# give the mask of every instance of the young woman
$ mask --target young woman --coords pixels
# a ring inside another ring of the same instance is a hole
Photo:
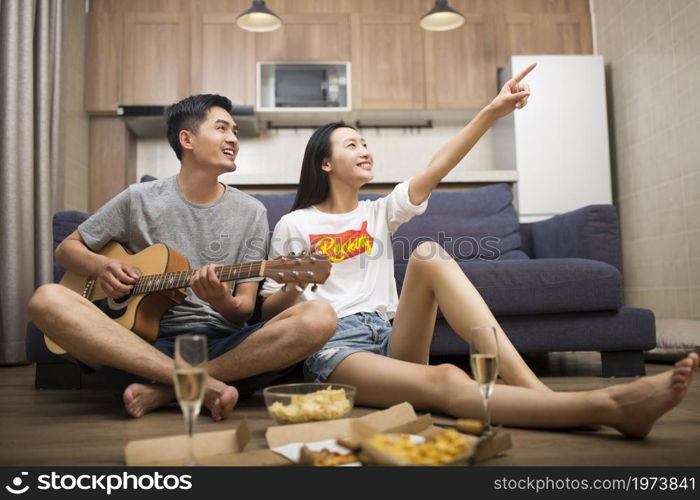
[[[631,437],[644,437],[658,418],[682,400],[699,360],[694,352],[669,371],[628,384],[592,391],[571,393],[550,391],[532,372],[514,348],[481,297],[456,263],[435,243],[422,243],[410,257],[400,300],[395,286],[390,235],[403,223],[424,211],[430,194],[440,181],[469,151],[495,120],[525,106],[530,94],[529,86],[520,82],[534,68],[534,64],[504,86],[496,98],[436,153],[427,167],[411,179],[400,184],[387,196],[373,201],[357,201],[360,188],[372,179],[373,158],[359,132],[341,123],[331,123],[315,131],[306,148],[294,210],[282,218],[275,229],[271,246],[271,258],[313,248],[327,254],[334,264],[329,280],[313,294],[309,291],[283,290],[269,279],[264,286],[263,318],[271,317],[300,301],[318,297],[331,303],[340,319],[334,337],[319,351],[305,361],[304,370],[306,379],[350,384],[357,387],[357,403],[380,408],[407,400],[420,409],[436,410],[458,417],[481,418],[484,410],[477,384],[463,371],[450,363],[431,367],[427,361],[438,306],[453,329],[466,340],[472,326],[494,325],[498,335],[501,377],[507,385],[498,385],[489,401],[493,421],[505,425],[550,428],[608,425]]]

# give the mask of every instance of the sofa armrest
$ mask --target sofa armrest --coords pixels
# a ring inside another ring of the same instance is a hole
[[[603,261],[621,270],[620,253],[619,224],[616,208],[612,205],[590,205],[577,210],[556,216],[550,219],[531,224],[530,232],[532,249],[532,257],[537,258],[582,258]]]

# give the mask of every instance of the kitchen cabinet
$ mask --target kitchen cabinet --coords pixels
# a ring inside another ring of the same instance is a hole
[[[89,194],[88,209],[92,213],[128,186],[136,181],[136,138],[130,133],[125,124],[119,117],[98,116],[90,118],[89,145]]]
[[[588,12],[581,14],[554,14],[544,15],[542,20],[540,21],[544,35],[542,37],[545,45],[546,53],[553,54],[593,54],[592,39],[592,30],[590,16]]]
[[[92,2],[87,18],[85,58],[85,97],[84,106],[86,111],[94,113],[105,112],[114,112],[120,103],[120,76],[122,52],[123,16],[114,6],[114,2],[106,1]]]
[[[189,95],[190,57],[190,19],[187,13],[175,12],[127,12],[124,16],[124,45],[122,65],[122,103],[141,105],[171,104]]]
[[[235,23],[238,11],[232,9],[227,11],[201,12],[193,16],[192,31],[190,83],[191,93],[217,93],[229,97],[235,105],[254,105],[256,97],[255,82],[256,45],[255,34],[239,28]]]
[[[352,14],[351,23],[351,46],[353,109],[420,109],[425,107],[425,87],[423,67],[423,34],[415,16],[403,13],[389,14],[385,13],[369,14]]]
[[[496,25],[498,62],[500,67],[513,55],[536,54],[549,54],[553,55],[568,54],[592,54],[592,39],[590,19],[588,14],[538,14],[510,13],[498,16]]]
[[[489,103],[498,92],[495,75],[497,70],[493,44],[493,25],[491,17],[486,14],[467,14],[466,6],[454,1],[449,4],[464,14],[465,22],[460,28],[444,32],[424,32],[425,63],[426,109],[479,109]]]
[[[432,6],[432,2],[392,4],[391,0],[374,0],[368,5],[363,4],[362,19],[354,24],[352,40],[353,62],[359,59],[362,66],[354,65],[353,81],[354,103],[356,108],[375,108],[478,109],[489,103],[499,90],[495,77],[498,66],[503,66],[513,54],[592,54],[592,39],[588,0],[451,0],[450,5],[464,15],[466,21],[460,28],[445,32],[420,31],[413,35],[413,45],[390,31],[382,22],[381,15],[389,15],[388,23],[396,23],[391,14],[384,14],[391,9],[403,9],[402,15],[417,24],[419,18]],[[415,42],[423,38],[424,61],[422,74],[419,54]],[[411,47],[413,58],[399,56],[398,51],[403,47]],[[424,101],[414,94],[411,101],[409,91],[420,92],[421,82],[424,86]],[[412,87],[405,80],[402,89],[395,84],[398,78],[413,78]],[[383,53],[391,50],[395,51],[392,56],[381,61]],[[390,47],[389,35],[397,40],[396,47]],[[372,15],[365,7],[376,10],[378,14]],[[383,68],[373,76],[372,71],[375,67]],[[411,71],[404,72],[407,64]],[[395,62],[387,65],[386,59]]]
[[[349,15],[340,13],[336,14],[327,13],[305,14],[279,13],[283,20],[282,27],[272,32],[256,34],[258,61],[346,61],[350,59],[350,40]]]
[[[515,13],[511,12],[502,14],[495,16],[495,23],[497,64],[502,65],[508,60],[511,55],[528,54],[534,54],[540,52],[539,48],[542,44],[537,39],[537,28],[535,24],[536,15],[527,13]]]
[[[86,40],[85,108],[88,112],[114,114],[119,104],[169,104],[189,94],[190,0],[90,0],[87,21]]]
[[[432,0],[322,0],[268,1],[269,7],[283,18],[283,27],[270,33],[249,33],[235,26],[236,17],[250,5],[250,0],[91,0],[87,27],[85,109],[94,114],[114,113],[119,104],[169,104],[189,94],[215,92],[230,96],[236,104],[255,104],[256,61],[352,61],[353,108],[360,109],[475,109],[487,104],[497,90],[495,73],[513,54],[586,54],[593,51],[588,0],[451,0],[450,4],[465,15],[465,25],[449,32],[427,32],[418,27],[418,20],[432,5]]]
[[[588,2],[583,0],[536,0],[532,1],[512,0],[502,0],[494,4],[495,49],[498,67],[503,67],[512,55],[541,54],[592,54],[592,34]]]

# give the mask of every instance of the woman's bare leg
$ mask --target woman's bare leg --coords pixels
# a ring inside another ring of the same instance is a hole
[[[427,362],[438,306],[452,329],[467,341],[470,329],[475,326],[495,326],[499,344],[500,375],[505,382],[512,385],[546,391],[550,391],[531,370],[514,347],[479,293],[457,264],[439,244],[432,242],[426,242],[419,245],[410,258],[393,327],[391,342],[391,356],[398,359],[420,363]]]
[[[537,428],[568,428],[600,424],[610,426],[629,437],[642,438],[648,434],[656,420],[679,403],[686,392],[698,363],[698,355],[693,353],[666,372],[625,384],[597,390],[577,392],[547,392],[515,386],[497,385],[490,400],[492,422],[511,426]],[[483,403],[476,383],[464,372],[455,366],[447,364],[432,366],[408,362],[364,352],[352,354],[343,360],[329,378],[330,382],[351,384],[357,387],[356,401],[362,405],[384,407],[406,401],[423,410],[436,410],[460,418],[483,418]]]

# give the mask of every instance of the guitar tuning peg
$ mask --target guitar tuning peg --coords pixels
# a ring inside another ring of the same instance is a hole
[[[286,293],[288,291],[288,287],[287,284],[284,284],[282,288],[282,291]]]
[[[312,285],[311,290],[312,292],[316,292],[316,291],[318,287],[318,285],[317,284],[313,284],[313,287]]]
[[[304,291],[304,288],[298,284],[296,284],[295,287],[296,291],[300,293]]]

